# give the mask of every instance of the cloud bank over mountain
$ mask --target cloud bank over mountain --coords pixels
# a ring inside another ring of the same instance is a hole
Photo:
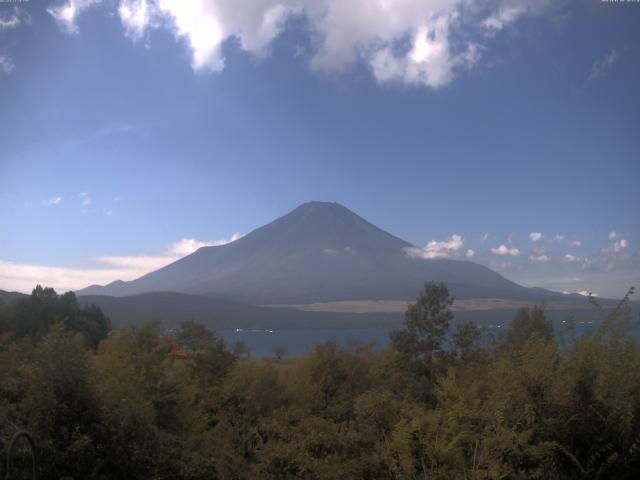
[[[169,245],[163,252],[156,254],[126,255],[111,255],[99,256],[89,259],[90,266],[56,266],[15,262],[7,261],[0,259],[0,289],[14,291],[29,292],[38,284],[50,286],[60,291],[75,290],[93,283],[109,283],[117,279],[126,280],[132,280],[171,263],[192,253],[202,247],[224,245],[237,240],[244,235],[235,232],[230,238],[211,241],[201,241],[191,238],[182,239]]]

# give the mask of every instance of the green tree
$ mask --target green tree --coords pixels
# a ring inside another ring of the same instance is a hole
[[[363,351],[351,351],[342,348],[334,341],[329,341],[316,347],[312,353],[303,359],[296,373],[294,391],[293,395],[298,399],[301,408],[307,409],[313,413],[337,422],[344,422],[354,417],[355,398],[369,387],[372,381],[370,374],[369,358],[370,354],[367,350]]]
[[[0,356],[0,423],[3,434],[18,430],[28,430],[36,439],[41,453],[43,478],[59,478],[67,475],[77,478],[91,478],[95,471],[95,460],[104,445],[101,440],[100,427],[102,420],[99,399],[92,382],[94,372],[91,368],[91,354],[86,348],[81,334],[66,332],[60,323],[53,326],[48,334],[35,347],[23,342],[14,345]]]
[[[482,329],[473,322],[471,321],[465,321],[465,322],[458,324],[455,329],[453,335],[453,344],[456,352],[463,361],[467,360],[478,348],[478,344],[482,336]]]
[[[207,461],[198,455],[198,447],[207,424],[199,403],[201,397],[197,380],[191,372],[188,363],[174,358],[170,344],[164,340],[156,324],[146,324],[140,328],[127,327],[116,332],[101,344],[99,355],[95,358],[96,388],[103,407],[103,419],[102,429],[107,447],[99,461],[99,473],[111,478],[180,478],[185,469],[194,471]],[[187,456],[195,463],[188,466]]]
[[[552,322],[546,318],[546,313],[544,305],[539,306],[535,305],[532,310],[528,307],[521,308],[512,320],[511,325],[509,329],[504,336],[503,343],[508,347],[518,347],[530,340],[536,338],[546,341],[552,340],[554,335]]]
[[[14,300],[5,305],[0,305],[0,338],[5,339],[2,343],[6,343],[9,338],[28,338],[34,341],[38,341],[48,334],[54,324],[59,323],[68,331],[81,333],[91,347],[96,348],[100,341],[106,337],[111,328],[110,321],[100,308],[93,305],[80,307],[74,292],[69,292],[58,296],[53,288],[44,288],[38,285],[27,298]]]
[[[433,282],[426,282],[423,291],[417,299],[415,303],[409,306],[405,315],[405,320],[402,328],[391,333],[392,346],[396,354],[392,361],[396,367],[407,372],[410,376],[406,380],[408,392],[415,398],[420,398],[424,401],[433,402],[433,391],[436,379],[444,367],[443,362],[446,356],[442,350],[453,314],[450,308],[453,303],[453,299],[446,284]]]
[[[214,332],[209,329],[204,325],[192,320],[189,320],[182,323],[175,333],[175,338],[182,348],[189,352],[200,352],[210,347],[214,342],[216,340]]]

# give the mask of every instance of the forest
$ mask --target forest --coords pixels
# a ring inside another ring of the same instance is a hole
[[[4,459],[7,443],[14,432],[26,429],[37,441],[42,479],[517,479],[640,479],[640,351],[637,340],[630,334],[629,292],[615,308],[605,309],[592,299],[603,320],[592,332],[577,335],[574,320],[568,319],[562,331],[555,331],[542,305],[519,311],[506,333],[491,340],[475,324],[456,322],[451,307],[453,300],[445,283],[426,283],[417,301],[408,308],[403,326],[391,334],[391,344],[382,351],[369,344],[322,343],[302,357],[288,358],[282,350],[272,358],[245,358],[205,326],[188,320],[171,332],[156,323],[111,330],[109,319],[96,307],[80,307],[73,293],[58,295],[54,290],[38,286],[29,297],[0,304],[0,458]],[[17,450],[16,469],[29,470],[26,448]],[[6,474],[1,460],[0,479]]]

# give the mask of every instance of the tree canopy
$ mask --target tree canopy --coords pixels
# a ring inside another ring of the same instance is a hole
[[[623,307],[614,310],[591,332],[559,341],[541,308],[519,311],[509,332],[494,342],[479,343],[481,332],[474,324],[454,324],[448,288],[440,284],[425,284],[425,291],[408,310],[404,326],[392,335],[390,347],[377,352],[368,345],[349,345],[327,342],[299,358],[246,358],[239,348],[236,352],[208,327],[187,321],[171,332],[155,324],[123,328],[101,336],[97,349],[88,339],[84,310],[76,306],[74,296],[59,296],[49,289],[37,289],[30,299],[2,307],[0,363],[0,450],[14,430],[26,429],[36,437],[42,456],[42,478],[147,479],[419,479],[576,479],[631,479],[640,476],[640,347],[629,331]],[[60,321],[75,310],[75,320]],[[179,345],[185,355],[176,355],[175,345]]]

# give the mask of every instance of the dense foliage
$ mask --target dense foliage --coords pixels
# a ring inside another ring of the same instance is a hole
[[[98,307],[92,306],[80,307],[73,291],[58,296],[52,288],[44,288],[38,285],[29,297],[12,301],[5,305],[0,305],[0,348],[9,343],[16,337],[21,338],[26,337],[34,341],[44,338],[57,322],[66,330],[81,333],[89,345],[96,347],[100,341],[106,337],[110,329],[110,324],[109,320]]]
[[[106,318],[94,309],[78,309],[71,294],[59,296],[47,289],[36,289],[31,298],[0,307],[0,445],[18,428],[33,432],[41,447],[43,478],[108,479],[294,479],[499,479],[640,478],[640,350],[635,339],[628,334],[624,301],[604,319],[598,329],[578,338],[570,324],[565,332],[555,336],[542,308],[520,311],[508,333],[494,342],[480,344],[481,332],[472,324],[457,325],[451,333],[451,299],[445,284],[426,284],[424,292],[408,310],[404,327],[393,334],[391,346],[377,354],[370,345],[339,346],[334,342],[324,343],[302,358],[286,358],[282,350],[272,359],[243,358],[245,351],[231,352],[221,339],[202,325],[186,321],[178,331],[162,332],[158,324],[112,331],[105,338]]]

